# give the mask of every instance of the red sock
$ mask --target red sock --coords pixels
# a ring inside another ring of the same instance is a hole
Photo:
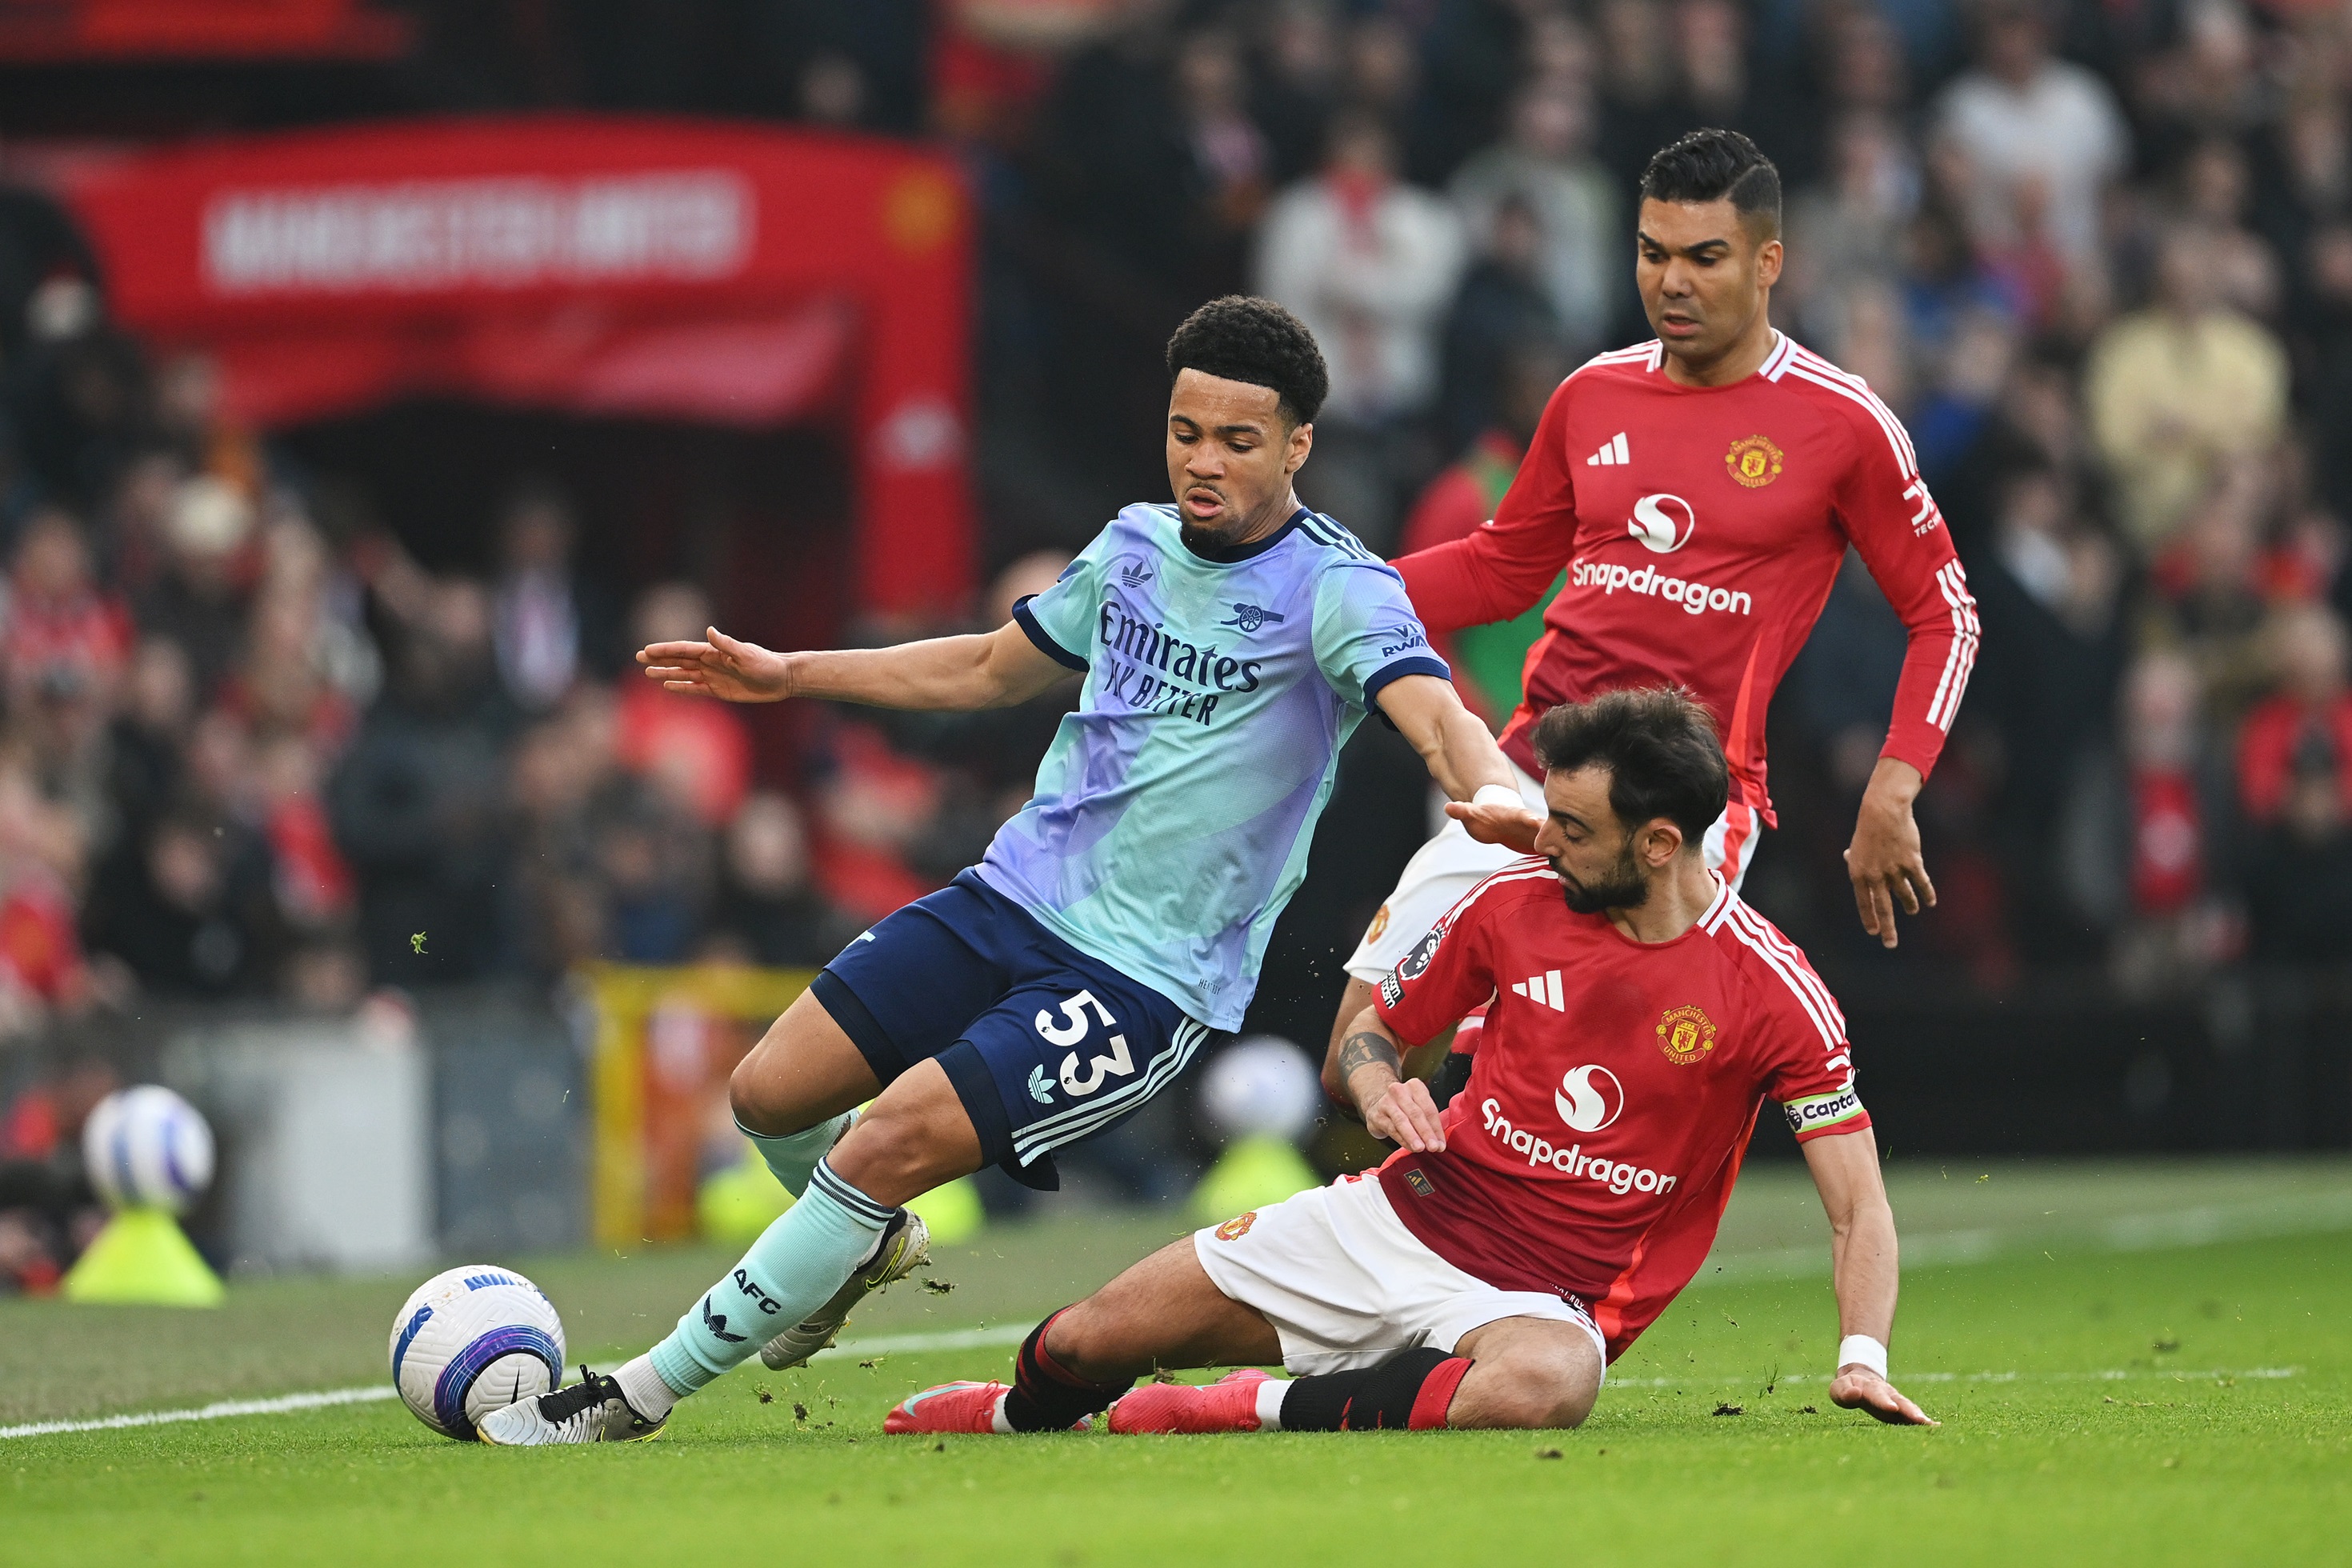
[[[1460,1384],[1473,1365],[1471,1359],[1456,1356],[1444,1361],[1428,1375],[1414,1398],[1409,1416],[1409,1430],[1440,1429],[1445,1426],[1448,1410]]]

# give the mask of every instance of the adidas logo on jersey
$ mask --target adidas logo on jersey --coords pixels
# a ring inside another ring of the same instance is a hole
[[[1621,431],[1609,442],[1604,444],[1596,454],[1587,459],[1588,466],[1610,466],[1623,465],[1630,462],[1630,457],[1627,435]]]
[[[1564,1011],[1559,970],[1552,969],[1542,974],[1531,976],[1524,981],[1513,983],[1510,988],[1514,994],[1532,1000],[1557,1011]]]

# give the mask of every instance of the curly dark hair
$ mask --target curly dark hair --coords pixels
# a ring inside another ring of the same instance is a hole
[[[1545,768],[1573,772],[1591,765],[1610,770],[1610,806],[1629,831],[1662,816],[1680,826],[1687,842],[1699,843],[1727,805],[1727,765],[1712,717],[1689,690],[1678,685],[1611,691],[1586,701],[1556,705],[1538,721],[1532,736],[1534,750]]]
[[[1735,131],[1711,128],[1692,131],[1655,153],[1643,171],[1640,189],[1643,198],[1675,203],[1706,203],[1727,198],[1760,240],[1779,237],[1783,201],[1780,180],[1777,167],[1748,136]]]
[[[1165,359],[1171,380],[1187,367],[1217,377],[1270,388],[1278,395],[1282,415],[1292,427],[1313,421],[1328,392],[1326,363],[1312,334],[1296,316],[1273,300],[1233,294],[1212,300],[1193,311],[1169,340]]]

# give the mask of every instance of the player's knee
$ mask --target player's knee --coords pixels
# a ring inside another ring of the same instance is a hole
[[[763,1136],[781,1137],[803,1130],[789,1124],[792,1109],[782,1103],[763,1067],[768,1051],[763,1041],[738,1063],[730,1079],[730,1108],[739,1126]]]
[[[1507,1354],[1478,1358],[1473,1368],[1477,1376],[1475,1388],[1465,1380],[1468,1401],[1457,1396],[1458,1416],[1454,1425],[1526,1429],[1577,1428],[1589,1415],[1597,1395],[1597,1383],[1590,1367],[1580,1363],[1577,1358],[1549,1354]]]
[[[1512,1389],[1486,1404],[1486,1426],[1526,1429],[1559,1429],[1578,1427],[1589,1414],[1593,1401],[1591,1393],[1571,1388],[1562,1380],[1538,1380]]]
[[[1090,1297],[1058,1313],[1047,1333],[1044,1347],[1054,1361],[1075,1375],[1095,1381],[1107,1381],[1123,1370],[1123,1345],[1105,1313],[1098,1310],[1096,1298]]]
[[[1589,1415],[1595,1401],[1597,1389],[1583,1380],[1562,1379],[1543,1392],[1549,1405],[1539,1426],[1548,1428],[1571,1429],[1580,1426]]]

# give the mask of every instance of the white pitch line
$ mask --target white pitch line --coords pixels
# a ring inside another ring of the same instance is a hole
[[[13,1438],[267,1415],[379,1401],[397,1397],[397,1391],[387,1384],[294,1394],[266,1399],[223,1401],[195,1408],[119,1415],[101,1418],[35,1423],[0,1428],[0,1438]]]
[[[2159,1379],[2188,1382],[2238,1380],[2258,1381],[2288,1379],[2300,1375],[2305,1369],[2297,1366],[2238,1369],[2173,1370],[2158,1368],[2108,1369],[2089,1371],[2007,1372],[1979,1371],[1971,1373],[1902,1371],[1894,1380],[1897,1384],[1971,1383],[1996,1384],[2046,1382],[2113,1382],[2140,1379]],[[1715,1390],[1738,1384],[1699,1378],[1649,1377],[1625,1378],[1609,1377],[1606,1386]],[[1777,1385],[1833,1382],[1834,1373],[1781,1373],[1774,1381]]]
[[[386,1400],[397,1397],[397,1391],[387,1384],[295,1394],[265,1399],[222,1401],[199,1407],[128,1414],[89,1419],[51,1421],[0,1427],[0,1439],[16,1438],[289,1413],[297,1411]],[[819,1352],[819,1358],[874,1357],[895,1352],[981,1348],[1020,1343],[1029,1331],[1027,1325],[1000,1325],[873,1337],[851,1342]]]
[[[196,1408],[123,1415],[86,1420],[45,1422],[0,1428],[2,1439],[279,1414],[396,1398],[396,1390],[382,1384],[359,1387],[297,1394],[266,1399],[220,1402]],[[2168,1379],[2176,1381],[2279,1380],[2299,1376],[2304,1368],[2290,1366],[2186,1371],[2158,1369],[2107,1369],[2085,1372],[1905,1372],[1903,1384],[2056,1382],[2112,1382],[2140,1379]],[[820,1354],[827,1358],[1016,1344],[1027,1331],[999,1326],[878,1337],[835,1347]],[[1614,1387],[1720,1389],[1726,1384],[1703,1378],[1612,1378],[1607,1383]],[[1828,1374],[1785,1373],[1775,1383],[1792,1384],[1832,1381]]]
[[[2118,1215],[2100,1223],[2087,1231],[1979,1228],[1905,1233],[1900,1237],[1901,1258],[1906,1268],[1949,1267],[2029,1254],[2039,1247],[2058,1247],[2070,1251],[2131,1252],[2200,1247],[2219,1243],[2337,1232],[2352,1228],[2352,1194],[2322,1194],[2302,1198]],[[1827,1240],[1817,1244],[1712,1255],[1694,1284],[1704,1285],[1717,1279],[1827,1277],[1831,1264]]]
[[[2352,1226],[2352,1197],[2323,1194],[2297,1201],[2205,1206],[2167,1213],[2117,1216],[2100,1226],[2093,1240],[2104,1250],[2137,1251],[2336,1230]],[[288,1413],[394,1398],[397,1392],[386,1384],[374,1384],[253,1400],[222,1401],[200,1407],[0,1427],[1,1439]],[[814,1359],[871,1358],[891,1353],[1017,1345],[1028,1333],[1028,1325],[998,1325],[870,1337],[824,1350]],[[1928,1233],[1903,1238],[1905,1261],[1915,1268],[1975,1262],[2016,1250],[2038,1238],[2032,1233],[1985,1229]],[[2189,1372],[2117,1369],[2083,1373],[1906,1373],[1907,1382],[2116,1381],[2137,1378],[2291,1379],[2303,1369],[2287,1367]],[[1826,1247],[1809,1246],[1728,1255],[1710,1264],[1694,1284],[1704,1284],[1714,1277],[1801,1276],[1827,1270]],[[1614,1387],[1676,1387],[1703,1379],[1610,1379]],[[1780,1382],[1806,1383],[1808,1374],[1788,1374]]]
[[[1024,1340],[1034,1324],[980,1326],[966,1330],[928,1331],[875,1337],[850,1342],[819,1352],[814,1359],[835,1359],[856,1356],[869,1358],[894,1352],[1017,1345]]]

